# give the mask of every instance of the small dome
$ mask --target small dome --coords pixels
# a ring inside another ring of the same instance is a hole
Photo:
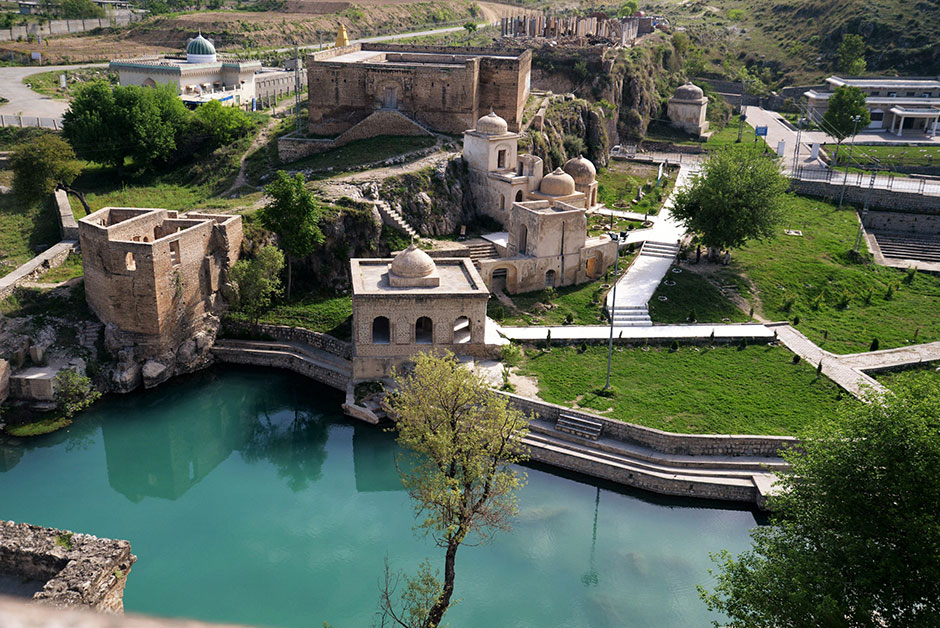
[[[418,248],[413,242],[409,247],[400,253],[395,257],[390,265],[390,273],[399,277],[410,279],[427,277],[436,271],[436,265],[432,258],[426,253]]]
[[[575,183],[574,179],[560,168],[556,168],[553,172],[543,178],[540,184],[539,189],[540,193],[550,196],[566,196],[575,193]]]
[[[690,82],[687,83],[677,88],[673,98],[680,100],[700,100],[705,95],[702,89]]]
[[[475,131],[489,135],[498,135],[508,133],[508,125],[506,121],[492,111],[488,114],[478,119]]]
[[[582,156],[567,161],[563,167],[564,172],[570,175],[574,180],[577,185],[588,185],[594,182],[596,177],[596,169],[592,162]]]
[[[186,47],[187,62],[192,63],[216,62],[216,50],[213,44],[208,40],[203,37],[201,33],[195,38],[190,40]]]

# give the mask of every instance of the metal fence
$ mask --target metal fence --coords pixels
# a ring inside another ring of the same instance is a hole
[[[54,130],[60,130],[62,125],[62,118],[48,118],[33,116],[7,115],[0,115],[0,127],[33,127],[44,128]]]
[[[839,185],[843,184],[854,187],[872,187],[876,189],[909,193],[921,195],[940,195],[940,180],[899,176],[892,174],[876,174],[873,185],[871,173],[859,172],[846,172],[819,167],[801,167],[788,173],[790,177],[805,181],[816,181]]]

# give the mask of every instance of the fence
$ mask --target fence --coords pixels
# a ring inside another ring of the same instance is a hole
[[[846,186],[866,188],[872,186],[871,173],[859,172],[846,172],[825,168],[799,166],[795,171],[788,172],[791,177],[803,181],[814,181]],[[923,178],[901,177],[891,174],[875,175],[873,189],[901,192],[922,195],[940,196],[940,180],[936,181]]]
[[[0,127],[31,127],[44,128],[59,131],[62,125],[62,118],[48,118],[33,116],[7,115],[0,115]]]

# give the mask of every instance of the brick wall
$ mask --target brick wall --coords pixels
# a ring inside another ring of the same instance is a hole
[[[916,214],[901,212],[869,211],[866,217],[865,225],[867,229],[913,233],[928,235],[940,235],[940,215]]]
[[[545,421],[556,422],[560,413],[582,417],[603,424],[603,434],[608,437],[630,443],[635,443],[662,453],[678,455],[768,456],[777,456],[781,450],[796,443],[796,438],[780,436],[722,435],[705,435],[675,434],[620,421],[509,393],[497,392],[508,398],[513,406],[527,413],[535,413]]]

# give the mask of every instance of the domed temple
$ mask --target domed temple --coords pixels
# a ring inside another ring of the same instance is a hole
[[[703,89],[689,82],[677,88],[672,98],[668,101],[667,114],[672,126],[679,128],[697,137],[707,137],[709,124],[706,120],[706,114],[708,98],[704,96]]]

